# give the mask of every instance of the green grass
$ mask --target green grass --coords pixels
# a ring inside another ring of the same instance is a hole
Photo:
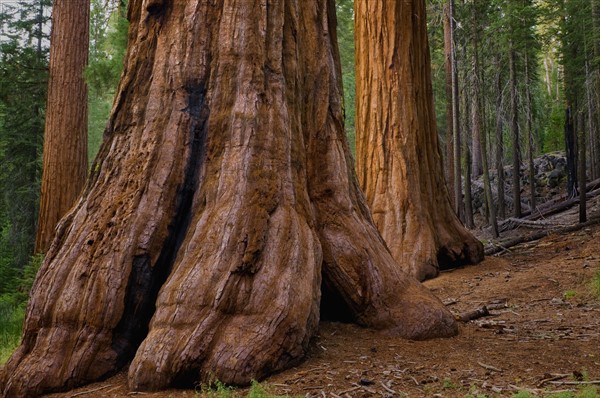
[[[584,388],[583,388],[577,392],[564,392],[552,394],[547,395],[548,398],[600,398],[600,395],[597,387],[593,386],[589,386]]]
[[[288,396],[283,396],[273,395],[271,392],[270,394],[268,385],[261,384],[255,381],[252,381],[251,387],[248,393],[247,398],[288,398]]]
[[[0,297],[0,366],[4,364],[18,345],[20,344],[21,331],[25,313],[23,304],[18,304],[6,297]]]
[[[598,268],[591,282],[592,293],[598,298],[600,298],[600,268]]]
[[[240,397],[253,398],[290,398],[287,396],[275,395],[271,393],[268,384],[262,384],[253,380],[248,391],[245,395],[235,388],[224,384],[219,381],[215,381],[201,386],[200,391],[196,392],[195,397],[218,398],[236,398]]]
[[[3,290],[0,295],[0,366],[4,365],[12,353],[20,343],[22,327],[25,315],[25,311],[28,295],[38,270],[43,260],[43,255],[31,256],[30,262],[24,268],[21,275],[17,279],[10,291]]]
[[[512,396],[512,398],[534,398],[534,397],[531,393],[524,391],[520,391]]]
[[[511,396],[511,398],[533,398],[537,397],[554,398],[600,398],[600,395],[597,386],[588,386],[582,388],[576,392],[563,392],[555,393],[549,392],[543,395],[537,396],[525,391],[521,391]]]

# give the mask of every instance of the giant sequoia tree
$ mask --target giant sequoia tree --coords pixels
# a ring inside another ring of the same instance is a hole
[[[323,310],[362,324],[414,339],[453,335],[458,331],[451,315],[438,300],[397,266],[377,231],[353,175],[353,167],[343,129],[339,62],[336,45],[334,1],[303,0],[299,2],[228,0],[152,1],[132,0],[129,7],[130,28],[127,61],[104,140],[79,204],[62,220],[35,283],[27,313],[22,343],[4,368],[2,385],[5,396],[30,396],[103,378],[130,362],[129,379],[131,389],[155,389],[215,378],[227,383],[245,383],[294,364],[303,357]]]
[[[431,76],[424,0],[400,0],[378,1],[358,0],[354,3],[356,8],[357,88],[357,163],[358,177],[364,190],[376,224],[395,258],[406,270],[421,280],[437,275],[439,268],[465,263],[476,263],[483,259],[483,246],[462,225],[452,210],[445,185],[438,143],[431,85]]]
[[[44,141],[43,167],[38,224],[35,248],[35,252],[46,252],[50,243],[57,223],[73,205],[84,187],[87,173],[87,87],[83,75],[86,64],[89,44],[89,18],[90,4],[89,0],[54,0],[53,5],[51,44],[49,70],[48,99],[46,110]]]

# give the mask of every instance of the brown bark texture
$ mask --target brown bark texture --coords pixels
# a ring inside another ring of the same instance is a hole
[[[131,390],[151,390],[218,379],[223,383],[244,384],[300,362],[317,327],[321,311],[346,315],[351,321],[411,339],[423,339],[457,334],[456,322],[440,301],[396,264],[373,223],[355,177],[344,130],[334,1],[303,0],[299,2],[228,0],[152,1],[132,0],[129,5],[130,30],[127,60],[103,143],[81,200],[62,222],[35,282],[27,313],[22,343],[3,370],[2,389],[6,397],[29,396],[72,387],[106,377],[130,362],[128,376]]]
[[[452,53],[453,49],[451,28],[452,29],[450,10],[450,2],[445,2],[443,9],[444,54],[445,83],[446,105],[446,152],[445,173],[448,192],[454,192],[454,144],[453,121],[453,105],[452,101],[453,95],[453,78]],[[449,195],[451,206],[455,208],[454,195]]]
[[[511,41],[511,49],[509,53],[509,65],[511,105],[511,127],[512,149],[512,163],[513,167],[512,180],[512,190],[513,212],[514,218],[520,218],[522,213],[521,204],[520,169],[521,162],[520,147],[520,133],[518,109],[516,65],[516,50],[512,47],[513,45]]]
[[[87,86],[84,79],[84,70],[87,64],[89,41],[89,22],[90,4],[89,0],[55,0],[53,5],[48,94],[45,124],[43,159],[43,167],[40,202],[35,248],[35,253],[46,252],[53,237],[56,225],[75,203],[84,187],[87,174]]]
[[[440,269],[467,263],[477,263],[483,259],[482,244],[466,230],[452,210],[446,188],[436,130],[430,74],[430,66],[426,27],[425,3],[421,0],[408,1],[392,0],[384,2],[362,0],[355,2],[355,13],[357,61],[357,171],[359,180],[365,193],[376,224],[395,258],[405,271],[421,280],[436,276]]]
[[[495,107],[496,115],[495,132],[496,150],[495,163],[497,174],[497,191],[498,197],[497,201],[498,211],[498,217],[503,220],[506,216],[505,197],[505,178],[503,158],[504,158],[503,130],[502,107],[502,76],[500,66],[500,60],[497,60],[496,65],[499,68],[496,76],[496,100]]]

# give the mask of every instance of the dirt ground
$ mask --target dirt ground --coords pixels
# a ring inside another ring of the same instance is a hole
[[[600,298],[592,296],[589,283],[594,274],[600,270],[600,226],[596,225],[563,236],[553,235],[541,240],[514,247],[500,256],[487,258],[482,264],[446,272],[425,284],[457,315],[486,306],[491,314],[460,325],[460,334],[454,338],[421,342],[401,340],[349,324],[323,322],[306,361],[296,367],[263,381],[271,393],[292,396],[321,397],[489,397],[510,396],[517,391],[528,391],[541,397],[552,391],[574,390],[600,381]],[[113,378],[66,393],[49,395],[54,398],[77,397],[195,397],[194,390],[174,390],[157,393],[131,393],[127,391],[125,377],[122,372]]]

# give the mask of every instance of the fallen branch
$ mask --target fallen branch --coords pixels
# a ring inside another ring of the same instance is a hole
[[[569,376],[571,374],[559,374],[557,375],[550,375],[550,377],[543,379],[537,384],[537,387],[543,387],[544,384],[554,381],[560,380],[564,378]]]
[[[600,385],[600,380],[594,380],[592,381],[550,381],[548,382],[554,385]]]
[[[499,242],[491,242],[492,247],[488,247],[485,251],[485,255],[489,256],[506,250],[511,247],[515,246],[519,244],[538,240],[553,234],[562,234],[576,231],[600,223],[600,217],[595,217],[584,223],[581,223],[562,228],[547,230],[549,231],[542,231],[531,234],[518,237]]]
[[[82,391],[71,395],[70,396],[69,398],[73,398],[75,397],[84,395],[97,392],[108,388],[112,387],[112,385],[104,385],[106,386],[99,387],[94,389]]]
[[[579,197],[574,198],[570,198],[565,194],[537,206],[534,212],[528,211],[523,211],[522,214],[524,219],[530,220],[534,220],[545,217],[549,215],[554,214],[579,203]],[[588,198],[596,196],[600,193],[600,178],[586,183],[586,193]]]
[[[388,392],[392,394],[397,394],[397,392],[396,391],[392,389],[387,386],[386,385],[384,382],[380,382],[381,386]]]
[[[372,394],[377,394],[377,391],[374,390],[364,385],[359,385],[355,383],[353,383],[353,384],[362,389]]]
[[[487,307],[483,306],[474,310],[470,311],[457,315],[456,314],[456,319],[462,322],[468,322],[472,320],[478,319],[482,317],[489,316],[490,314]]]
[[[503,232],[517,228],[523,226],[530,228],[536,228],[561,227],[565,227],[565,225],[544,220],[530,220],[523,218],[515,218],[511,217],[501,222],[498,227],[499,232]]]
[[[497,368],[493,366],[485,364],[481,362],[477,362],[478,364],[479,365],[484,368],[491,371],[499,372],[499,373],[503,372],[502,369]]]

